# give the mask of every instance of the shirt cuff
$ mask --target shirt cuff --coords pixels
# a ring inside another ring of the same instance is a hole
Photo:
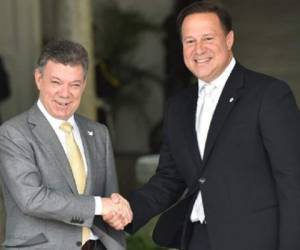
[[[102,198],[97,196],[98,197],[94,197],[95,199],[95,215],[102,215]]]

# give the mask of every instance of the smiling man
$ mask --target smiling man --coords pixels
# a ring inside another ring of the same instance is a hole
[[[132,216],[130,207],[126,201],[121,198],[119,203],[115,204],[107,197],[117,190],[117,181],[112,150],[108,132],[105,126],[87,119],[75,113],[79,106],[81,98],[87,83],[88,57],[86,50],[79,44],[69,41],[55,41],[48,44],[41,53],[34,75],[36,84],[39,91],[39,100],[30,110],[4,123],[0,129],[0,172],[2,180],[6,212],[6,236],[3,245],[5,249],[52,250],[72,250],[76,249],[93,250],[125,250],[124,234],[119,230],[131,220]],[[104,222],[102,217],[111,213],[121,222],[113,224],[116,230]]]
[[[292,93],[286,83],[268,76],[247,69],[235,60],[232,51],[234,36],[231,24],[231,17],[223,7],[210,1],[198,1],[183,9],[178,16],[178,27],[182,42],[185,65],[197,79],[197,83],[170,99],[166,108],[164,121],[163,140],[158,168],[154,176],[142,187],[131,194],[129,200],[134,215],[133,222],[126,228],[130,232],[135,232],[151,218],[160,213],[164,212],[159,219],[154,232],[154,240],[160,245],[187,250],[300,250],[300,116]]]
[[[38,68],[35,72],[35,79],[37,87],[40,92],[40,100],[42,104],[50,115],[59,119],[64,120],[68,120],[75,112],[79,106],[82,94],[85,88],[86,82],[82,65],[66,65],[54,62],[50,60],[43,68]]]
[[[184,60],[186,66],[197,78],[208,83],[219,77],[232,59],[232,49],[234,38],[233,31],[228,28],[222,26],[221,21],[215,13],[203,13],[199,14],[195,13],[187,16],[183,21],[181,31],[183,48]]]

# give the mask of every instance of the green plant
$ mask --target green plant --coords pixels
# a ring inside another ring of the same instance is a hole
[[[139,13],[135,11],[122,10],[115,1],[109,1],[107,2],[99,2],[99,4],[95,5],[94,22],[95,48],[96,65],[98,66],[100,77],[100,88],[99,93],[104,93],[106,100],[113,105],[122,105],[124,102],[137,104],[143,101],[148,91],[147,87],[144,83],[143,79],[151,79],[155,82],[163,82],[155,73],[150,70],[141,68],[130,60],[129,55],[140,45],[140,36],[146,32],[159,32],[158,26],[153,24],[148,21]],[[105,95],[105,89],[110,89]],[[130,88],[126,87],[131,84]]]

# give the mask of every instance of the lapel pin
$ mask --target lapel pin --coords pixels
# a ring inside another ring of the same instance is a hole
[[[229,100],[230,104],[231,103],[235,100],[234,99],[232,96]]]
[[[89,136],[93,136],[94,132],[93,134],[93,131],[87,131]]]

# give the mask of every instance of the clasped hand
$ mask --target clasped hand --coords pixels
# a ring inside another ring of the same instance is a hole
[[[132,221],[133,216],[132,211],[129,204],[127,200],[123,198],[120,194],[114,193],[113,193],[110,198],[106,197],[107,198],[102,198],[102,217],[104,221],[112,227],[117,230],[123,230],[126,225]]]

